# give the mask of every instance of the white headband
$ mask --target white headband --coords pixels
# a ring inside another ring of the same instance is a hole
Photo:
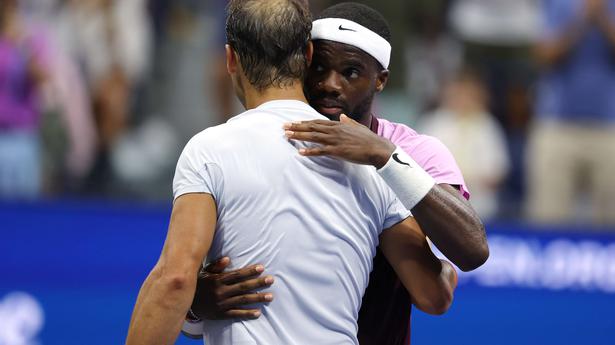
[[[325,18],[314,21],[311,33],[312,40],[329,40],[354,46],[364,51],[373,57],[386,69],[388,69],[392,49],[390,43],[381,36],[367,28],[355,22],[349,20],[338,18]]]

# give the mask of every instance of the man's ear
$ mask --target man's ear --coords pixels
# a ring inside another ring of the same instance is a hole
[[[312,61],[313,57],[314,48],[313,43],[310,39],[308,42],[308,43],[306,51],[306,59],[308,67],[311,66]]]
[[[389,70],[384,69],[386,70],[381,70],[378,74],[376,82],[376,92],[380,93],[381,92],[382,92],[386,85],[388,81],[389,75]]]
[[[227,71],[230,75],[236,74],[237,73],[238,63],[238,59],[236,53],[233,49],[229,44],[226,44],[225,47]]]

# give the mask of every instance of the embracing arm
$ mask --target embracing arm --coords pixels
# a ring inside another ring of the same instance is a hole
[[[415,306],[426,313],[438,315],[446,312],[452,303],[454,290],[457,284],[457,276],[454,268],[447,261],[438,259],[431,251],[425,236],[414,219],[411,217],[383,232],[380,237],[380,246],[383,253],[412,297],[412,301]]]
[[[210,264],[202,270],[197,283],[197,290],[191,308],[192,312],[201,319],[206,320],[229,319],[255,319],[261,316],[259,303],[267,303],[273,301],[273,293],[265,291],[258,291],[273,285],[274,277],[270,275],[261,276],[265,269],[263,265],[258,264],[231,271],[224,271],[231,263],[230,258],[224,257]]]
[[[440,184],[434,186],[420,202],[411,210],[421,228],[440,251],[463,271],[471,271],[481,266],[487,259],[489,255],[489,250],[486,238],[484,226],[477,214],[468,201],[463,198],[455,187],[445,184]]]
[[[484,226],[473,208],[454,187],[446,184],[436,185],[416,163],[412,163],[414,172],[408,175],[397,176],[397,187],[391,185],[390,181],[384,180],[389,184],[405,206],[412,211],[423,231],[447,258],[464,271],[469,271],[477,268],[487,260],[489,253]],[[336,157],[360,164],[372,165],[378,169],[382,168],[393,158],[392,154],[396,149],[395,145],[388,140],[377,135],[367,128],[342,114],[339,122],[322,120],[288,124],[286,135],[291,139],[303,140],[322,144],[313,148],[301,150],[301,154],[308,156],[327,155]],[[412,159],[401,151],[399,157],[406,156],[408,161]],[[414,190],[417,185],[419,191]]]
[[[126,342],[127,345],[138,345],[173,344],[180,331],[182,323],[191,303],[196,287],[197,274],[204,258],[209,250],[213,238],[216,221],[216,208],[214,200],[210,194],[186,194],[176,199],[173,209],[167,237],[159,260],[143,284],[141,289],[133,312]]]

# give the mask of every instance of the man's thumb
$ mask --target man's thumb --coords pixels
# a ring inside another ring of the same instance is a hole
[[[204,271],[208,273],[217,274],[221,273],[229,266],[231,261],[229,257],[222,257],[208,264],[204,269]]]
[[[340,117],[340,122],[346,124],[352,124],[354,125],[358,123],[351,118],[344,114],[341,114]]]

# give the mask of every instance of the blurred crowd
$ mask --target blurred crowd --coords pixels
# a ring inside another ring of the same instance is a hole
[[[615,154],[615,0],[438,0],[382,1],[361,1],[379,10],[390,21],[393,32],[393,56],[390,82],[377,104],[377,114],[441,139],[453,152],[471,190],[473,207],[487,220],[520,218],[544,224],[574,223],[615,224]],[[227,77],[223,52],[225,0],[0,0],[0,198],[75,197],[106,197],[154,200],[168,199],[175,161],[187,140],[200,130],[220,123],[240,111]],[[310,5],[315,12],[340,1],[311,0]]]

